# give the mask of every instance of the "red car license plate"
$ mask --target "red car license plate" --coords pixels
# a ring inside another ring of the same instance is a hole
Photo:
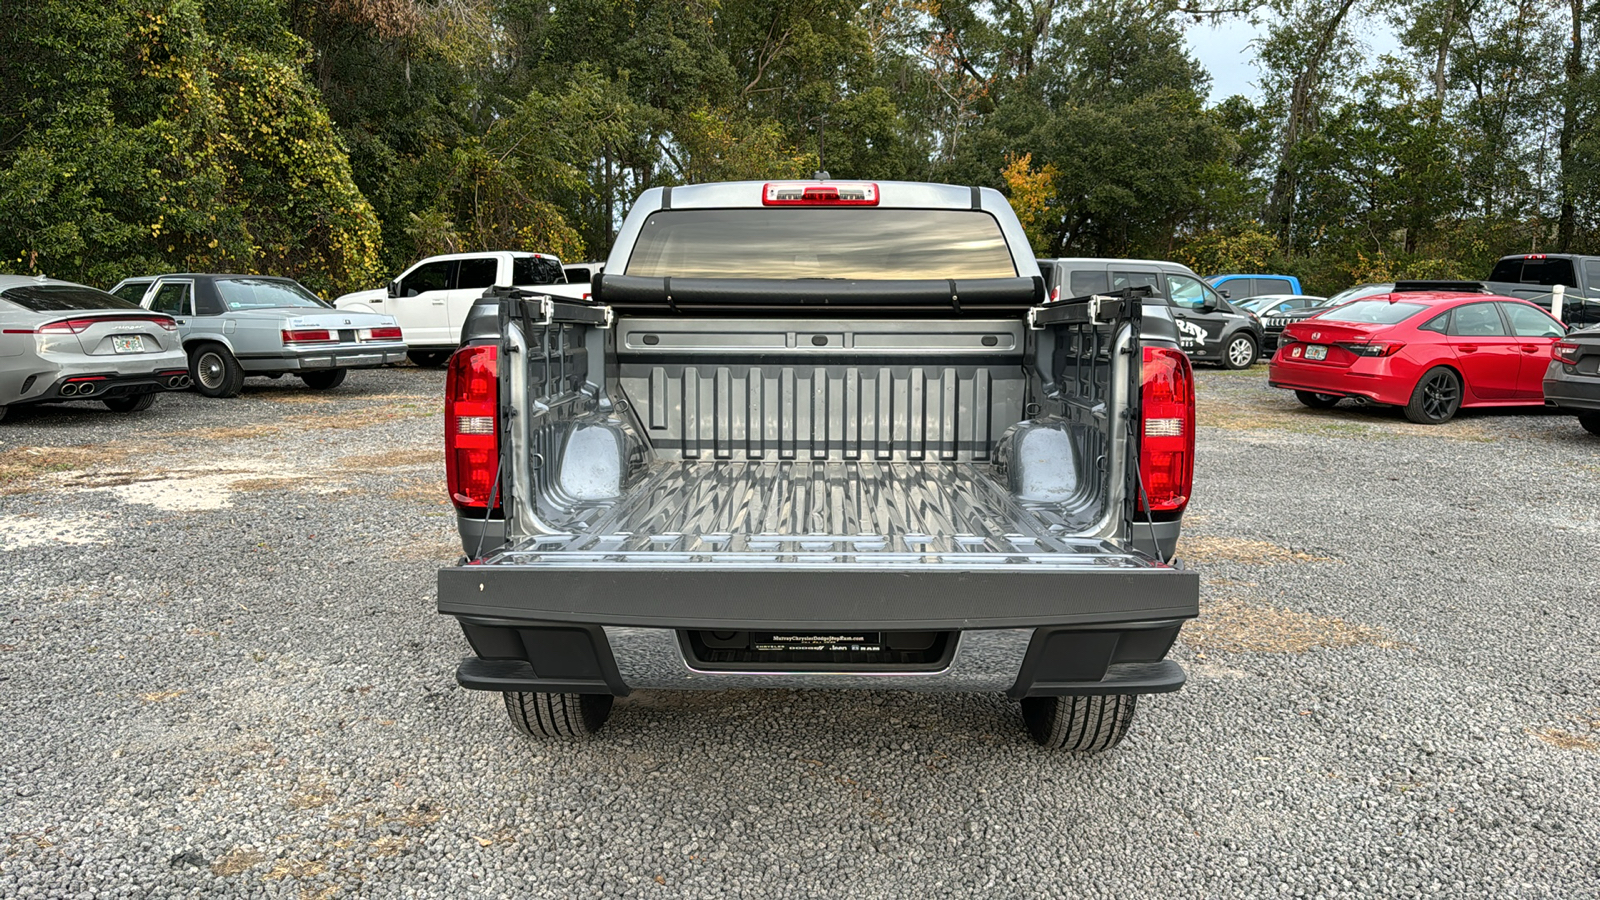
[[[1327,353],[1327,347],[1323,345],[1308,345],[1305,350],[1304,357],[1309,360],[1325,360]]]

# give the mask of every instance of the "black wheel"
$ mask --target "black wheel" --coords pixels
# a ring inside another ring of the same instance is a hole
[[[154,405],[157,395],[154,391],[137,395],[105,399],[101,402],[111,411],[122,413],[140,412],[148,410]]]
[[[1450,420],[1459,411],[1462,395],[1462,385],[1459,376],[1451,369],[1441,366],[1428,370],[1418,382],[1405,409],[1405,415],[1410,421],[1420,424],[1441,424]]]
[[[1021,702],[1023,717],[1030,733],[1036,742],[1049,749],[1086,754],[1098,753],[1115,747],[1122,741],[1134,716],[1138,694],[1024,698]]]
[[[1223,363],[1226,368],[1234,370],[1241,370],[1249,368],[1256,362],[1258,355],[1258,348],[1255,339],[1249,335],[1240,333],[1235,335],[1228,340],[1223,356]]]
[[[508,692],[503,693],[506,708],[513,727],[520,732],[534,737],[574,740],[590,737],[604,725],[610,714],[614,699],[611,695],[591,694],[526,692]]]
[[[1600,413],[1583,413],[1578,415],[1579,424],[1592,435],[1600,436]],[[3,416],[3,407],[0,407],[0,416]]]
[[[415,366],[427,368],[436,367],[446,364],[452,353],[447,350],[414,350],[407,353],[408,358]]]
[[[1322,409],[1333,408],[1342,398],[1336,395],[1296,390],[1295,394],[1298,400],[1307,407]]]
[[[307,387],[319,390],[325,390],[335,388],[344,382],[348,370],[341,368],[327,370],[304,372],[300,373],[300,377]]]
[[[224,346],[208,343],[198,345],[190,350],[190,373],[196,391],[205,396],[215,398],[229,398],[237,396],[241,391],[245,375],[242,368],[232,354]]]

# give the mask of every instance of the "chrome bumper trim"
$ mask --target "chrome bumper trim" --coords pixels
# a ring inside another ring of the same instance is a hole
[[[713,690],[762,688],[911,690],[949,692],[1004,692],[1012,687],[1017,679],[1035,629],[1026,628],[967,631],[957,633],[957,644],[949,664],[942,670],[915,672],[706,671],[692,668],[685,658],[675,629],[604,625],[604,631],[622,679],[630,689],[694,689]]]

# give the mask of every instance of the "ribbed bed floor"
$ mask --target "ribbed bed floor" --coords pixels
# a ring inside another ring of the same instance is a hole
[[[1098,540],[1066,538],[1067,525],[1049,510],[1024,508],[989,473],[988,464],[948,463],[766,462],[657,462],[647,476],[581,534],[528,539],[494,562],[513,564],[566,562],[663,562],[725,561],[740,556],[751,562],[989,562],[1118,565],[1123,552]]]

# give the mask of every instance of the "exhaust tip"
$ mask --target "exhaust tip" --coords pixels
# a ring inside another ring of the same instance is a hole
[[[78,385],[75,383],[68,383],[62,385],[59,391],[60,394],[66,396],[76,395],[78,392]]]
[[[77,392],[79,396],[93,394],[96,390],[96,385],[90,381],[79,385],[79,388]]]

